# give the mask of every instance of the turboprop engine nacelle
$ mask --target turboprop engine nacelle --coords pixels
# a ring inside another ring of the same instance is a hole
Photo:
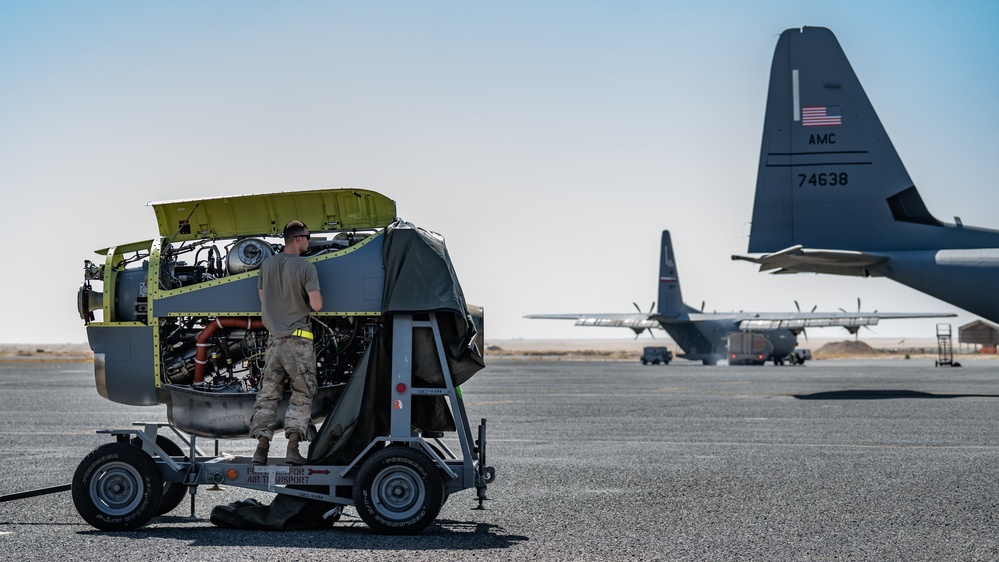
[[[290,220],[302,220],[314,235],[305,258],[316,264],[325,306],[312,318],[319,387],[312,411],[327,412],[382,323],[381,301],[386,278],[382,252],[386,227],[396,220],[395,202],[380,194],[360,189],[336,189],[183,201],[152,203],[159,227],[159,238],[97,250],[104,262],[85,262],[84,280],[76,299],[94,354],[96,385],[101,396],[124,405],[167,404],[170,423],[189,433],[211,437],[241,437],[247,435],[256,386],[262,371],[268,334],[261,320],[256,271],[265,258],[283,250],[282,228]]]

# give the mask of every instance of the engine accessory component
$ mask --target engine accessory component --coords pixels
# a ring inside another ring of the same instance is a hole
[[[259,268],[264,259],[275,254],[274,250],[272,246],[263,240],[251,238],[247,238],[239,241],[234,244],[228,254],[226,264],[229,274],[236,274],[254,270]]]

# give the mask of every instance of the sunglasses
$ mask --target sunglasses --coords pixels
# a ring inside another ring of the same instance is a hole
[[[305,233],[307,234],[303,234],[295,235],[296,239],[298,237],[303,237],[310,241],[311,237],[311,233]]]

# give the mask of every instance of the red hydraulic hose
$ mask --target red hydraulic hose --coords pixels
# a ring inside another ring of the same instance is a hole
[[[198,336],[195,361],[194,378],[194,384],[203,383],[205,374],[205,366],[207,363],[207,358],[208,348],[212,346],[208,341],[217,330],[223,328],[230,328],[263,329],[264,327],[261,318],[217,318],[207,325]]]

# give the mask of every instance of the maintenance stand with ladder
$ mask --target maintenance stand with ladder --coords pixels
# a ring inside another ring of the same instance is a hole
[[[937,328],[938,358],[935,362],[935,366],[939,367],[942,366],[961,367],[961,363],[953,361],[952,332],[950,323],[938,323]]]

